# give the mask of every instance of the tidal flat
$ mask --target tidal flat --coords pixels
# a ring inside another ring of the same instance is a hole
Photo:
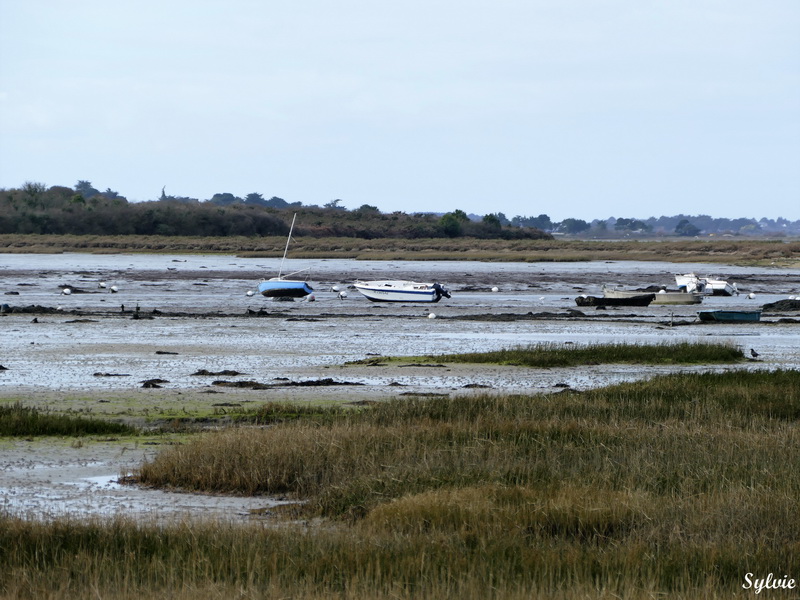
[[[758,555],[761,567],[788,555],[787,570],[799,563],[786,547],[756,536],[749,520],[742,531],[722,516],[738,505],[737,518],[754,513],[762,524],[792,512],[798,496],[793,485],[773,487],[779,455],[791,473],[796,458],[785,453],[795,436],[793,419],[759,413],[755,422],[736,420],[710,398],[681,400],[681,411],[668,418],[627,418],[575,415],[590,405],[586,395],[613,386],[644,383],[661,375],[800,370],[800,314],[766,312],[759,323],[709,324],[698,322],[697,310],[716,308],[748,309],[800,294],[800,271],[783,268],[625,261],[565,263],[384,262],[318,259],[287,261],[286,271],[308,269],[315,301],[275,302],[249,294],[261,278],[276,275],[280,260],[218,256],[61,254],[57,255],[0,255],[0,287],[3,297],[0,399],[62,414],[86,415],[141,426],[142,435],[71,438],[3,438],[1,451],[6,461],[0,475],[7,531],[22,539],[38,535],[32,528],[53,520],[115,522],[122,517],[144,522],[192,522],[205,537],[209,527],[279,527],[281,511],[303,499],[283,492],[251,496],[129,485],[122,478],[169,451],[230,428],[241,414],[269,402],[362,409],[378,403],[473,400],[478,403],[514,396],[552,408],[525,434],[568,467],[570,454],[583,465],[558,487],[555,463],[536,467],[545,487],[532,496],[527,484],[477,480],[465,487],[420,489],[394,505],[367,507],[348,513],[358,528],[334,540],[342,520],[321,524],[299,515],[300,526],[320,536],[303,542],[330,550],[367,543],[390,565],[397,556],[408,569],[394,576],[362,554],[342,558],[359,567],[348,575],[332,559],[328,565],[280,537],[288,560],[310,560],[319,570],[300,582],[305,597],[346,596],[348,587],[374,595],[484,597],[498,583],[499,597],[524,597],[533,590],[551,597],[646,597],[657,592],[673,597],[729,597],[747,565],[735,556]],[[663,344],[700,340],[732,344],[749,358],[732,364],[642,365],[595,363],[566,368],[413,361],[412,357],[501,350],[528,344],[578,346],[601,343]],[[599,295],[603,284],[640,288],[674,284],[674,274],[693,271],[736,281],[740,296],[705,298],[701,306],[663,306],[577,309],[574,299],[579,294]],[[453,298],[429,305],[370,303],[349,286],[355,278],[438,281],[450,289]],[[270,587],[251,572],[251,580],[184,572],[172,565],[168,579],[134,576],[128,596],[158,597],[164,590],[187,585],[220,595],[235,588],[263,594]],[[528,533],[492,554],[499,581],[490,570],[469,572],[496,534],[522,525],[509,509],[519,502],[543,507],[545,522],[531,521]],[[678,517],[684,509],[698,515],[704,505],[719,536],[731,533],[730,546],[686,545],[693,535],[717,536]],[[65,568],[58,558],[36,570],[22,558],[12,567],[28,574],[29,590],[45,590],[48,570]],[[657,469],[640,484],[616,487],[614,464]],[[446,555],[472,557],[460,566],[441,558],[425,566],[412,557],[432,553],[434,541]],[[645,536],[630,536],[652,519],[664,553],[650,553]],[[736,447],[744,464],[765,467],[757,482],[742,468],[728,487],[717,485],[730,476],[737,460]],[[545,532],[557,548],[532,579],[523,573],[542,557]],[[490,514],[495,514],[497,531],[488,537],[469,533]],[[175,560],[213,565],[223,557],[201,551]],[[110,590],[99,562],[88,585]],[[486,456],[492,446],[490,435],[471,445],[477,456]],[[118,525],[129,539],[150,534],[135,524]],[[443,532],[459,519],[466,524],[453,538]],[[682,500],[652,513],[666,494]],[[582,526],[599,513],[609,518],[593,529]],[[711,457],[731,456],[717,475]],[[609,555],[603,538],[629,551]],[[456,583],[435,574],[437,569],[452,570]],[[586,480],[592,468],[608,480]],[[75,526],[76,540],[94,535]],[[276,591],[289,583],[272,574]],[[430,482],[461,463],[448,463]],[[705,457],[694,465],[679,457]],[[724,566],[709,558],[716,551]],[[656,458],[667,451],[667,465]],[[625,432],[641,430],[637,440]]]

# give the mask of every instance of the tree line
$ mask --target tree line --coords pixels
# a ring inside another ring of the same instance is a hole
[[[203,202],[163,195],[158,201],[131,202],[112,190],[100,192],[85,181],[79,181],[74,189],[64,186],[47,187],[37,183],[27,183],[20,188],[0,191],[0,234],[144,235],[221,237],[234,236],[286,236],[289,230],[288,212],[298,212],[295,235],[317,237],[394,238],[416,239],[420,238],[469,237],[488,239],[549,239],[551,235],[534,228],[504,225],[498,217],[490,214],[476,221],[460,210],[442,215],[395,212],[385,214],[369,204],[350,211],[339,206],[341,200],[334,200],[322,207],[291,204],[276,198],[266,202],[261,197],[242,200],[222,195]]]
[[[341,206],[342,199],[334,199],[320,206],[292,203],[275,196],[268,199],[256,192],[240,197],[230,193],[219,193],[204,201],[192,198],[168,195],[163,188],[159,200],[132,202],[110,188],[102,192],[82,179],[73,188],[29,182],[18,188],[0,190],[0,233],[29,234],[207,236],[272,236],[288,234],[286,210],[302,213],[296,226],[297,234],[315,237],[406,238],[472,237],[486,239],[547,239],[559,234],[587,238],[732,235],[759,236],[800,235],[800,221],[791,222],[785,219],[715,218],[704,215],[683,215],[652,217],[645,219],[617,217],[587,221],[575,217],[553,222],[548,215],[507,217],[501,212],[476,215],[457,210],[443,214],[429,213],[382,213],[377,207],[365,204],[351,211]]]

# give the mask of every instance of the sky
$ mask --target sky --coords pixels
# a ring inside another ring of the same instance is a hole
[[[366,204],[384,211],[498,213],[511,217],[546,214],[556,221],[705,214],[715,217],[800,219],[800,2],[796,0],[369,0],[72,0],[0,0],[0,189],[20,187],[27,182],[74,187],[80,179],[138,201],[158,199],[162,193],[205,200],[220,192],[243,197],[251,193],[319,206],[334,200],[350,210]]]

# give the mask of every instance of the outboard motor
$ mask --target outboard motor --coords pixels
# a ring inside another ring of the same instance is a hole
[[[436,296],[434,302],[438,302],[441,298],[443,296],[448,299],[452,297],[448,290],[437,283],[434,283],[432,286],[436,293]]]

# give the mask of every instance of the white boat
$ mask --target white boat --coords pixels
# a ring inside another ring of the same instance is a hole
[[[426,283],[398,280],[379,280],[375,281],[354,281],[354,287],[372,302],[401,302],[434,303],[439,301],[442,297],[451,298],[450,292],[438,283]]]
[[[732,296],[739,295],[739,292],[735,283],[731,284],[724,280],[712,278],[706,278],[706,286],[711,289],[711,294],[719,296]]]
[[[258,290],[264,297],[279,298],[301,298],[313,293],[313,288],[308,284],[306,280],[287,278],[304,271],[299,271],[283,276],[283,266],[291,239],[296,217],[296,213],[294,214],[283,257],[281,263],[278,276],[268,279],[263,280],[259,283]]]
[[[731,296],[740,294],[735,283],[731,284],[724,280],[708,277],[699,277],[692,272],[687,274],[675,274],[675,280],[679,290],[691,293],[698,293],[706,295]]]
[[[654,305],[685,305],[698,304],[702,302],[702,294],[693,292],[692,293],[681,291],[668,291],[663,288],[655,293],[655,297],[651,303]],[[636,296],[646,292],[618,289],[603,286],[603,293],[605,298],[623,298]]]

